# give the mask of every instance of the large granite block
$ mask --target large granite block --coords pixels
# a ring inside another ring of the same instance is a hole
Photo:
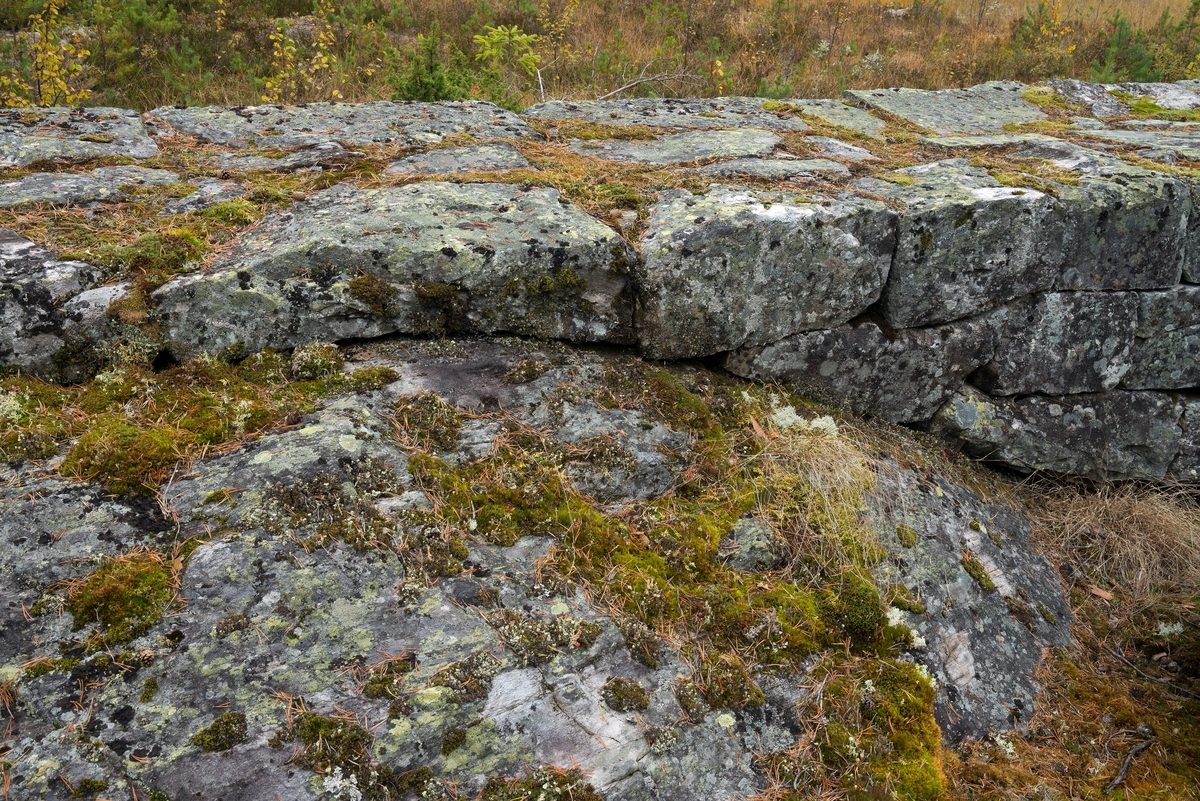
[[[576,341],[632,343],[632,301],[627,274],[632,255],[615,232],[567,203],[555,189],[524,190],[509,185],[428,182],[394,189],[364,190],[338,186],[259,226],[234,252],[205,272],[175,279],[154,293],[172,341],[183,350],[218,351],[237,342],[252,350],[293,347],[313,340],[330,341],[392,333],[503,332]]]
[[[1010,304],[996,317],[1001,333],[997,340],[994,357],[972,381],[991,394],[1068,394],[1115,389],[1131,366],[1131,352],[1138,311],[1137,293],[1053,292],[1020,299]]]
[[[656,359],[698,357],[742,347],[767,344],[797,332],[838,326],[859,314],[877,300],[888,273],[895,233],[895,214],[879,202],[853,199],[823,205],[804,203],[762,203],[744,191],[721,187],[700,198],[683,192],[664,199],[653,209],[637,270],[639,301],[637,328],[642,351]]]
[[[999,462],[1024,471],[1040,471],[1091,476],[1099,479],[1164,478],[1182,446],[1183,432],[1180,423],[1184,405],[1174,396],[1165,393],[1120,391],[1064,396],[1029,396],[1018,398],[995,398],[966,384],[936,415],[930,428],[936,434],[961,441],[970,455]]]
[[[994,333],[990,320],[979,318],[933,328],[893,331],[867,319],[833,329],[796,334],[771,344],[737,351],[725,358],[725,368],[738,375],[762,382],[786,382],[807,395],[831,401],[860,414],[877,415],[895,423],[913,423],[929,420],[960,385],[965,377],[992,357]]]
[[[882,297],[881,311],[891,326],[902,328],[936,324],[969,317],[1025,295],[1051,288],[1062,267],[1065,222],[1063,208],[1054,198],[1035,190],[1003,186],[982,169],[971,167],[965,160],[956,159],[900,170],[912,183],[908,185],[873,178],[856,181],[852,186],[902,203],[892,269]]]

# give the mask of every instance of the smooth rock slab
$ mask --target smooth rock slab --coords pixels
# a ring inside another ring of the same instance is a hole
[[[1129,108],[1115,96],[1110,93],[1105,85],[1072,79],[1052,79],[1045,84],[1063,98],[1069,102],[1085,106],[1097,117],[1121,117],[1129,114]]]
[[[813,100],[787,100],[787,104],[799,107],[803,114],[818,118],[832,125],[851,130],[876,139],[882,139],[887,124],[879,118],[862,109],[837,99],[817,99]]]
[[[205,141],[232,147],[307,147],[331,141],[346,145],[390,144],[406,146],[435,143],[452,134],[470,133],[478,138],[513,138],[533,135],[528,126],[515,115],[491,103],[480,101],[425,103],[379,101],[367,103],[313,103],[302,106],[219,106],[192,108],[161,107],[148,112],[177,131],[195,136]]]
[[[1200,95],[1182,83],[1152,82],[1127,82],[1108,86],[1104,88],[1149,98],[1162,108],[1170,110],[1187,110],[1200,108]]]
[[[720,177],[731,177],[744,176],[767,179],[784,180],[802,177],[844,177],[850,174],[849,169],[840,163],[825,159],[795,159],[739,158],[707,165],[699,170],[702,174]]]
[[[667,135],[655,140],[642,141],[614,140],[579,142],[572,145],[573,149],[583,155],[601,159],[662,165],[685,163],[706,159],[760,157],[769,155],[782,141],[778,136],[764,129],[743,129],[722,131],[690,131]]]
[[[1128,389],[1188,389],[1200,387],[1200,286],[1180,286],[1169,290],[1137,293],[1136,333],[1129,352],[1129,368],[1120,385]]]
[[[725,358],[725,367],[732,373],[761,382],[785,382],[810,395],[842,405],[858,414],[874,414],[895,423],[914,423],[930,419],[970,373],[992,357],[994,334],[990,320],[978,318],[935,328],[885,331],[874,321],[864,320],[834,329],[796,334],[768,345],[738,351]]]
[[[850,144],[834,138],[821,136],[810,136],[807,141],[814,143],[822,154],[830,158],[837,158],[852,161],[864,161],[879,160],[867,149]]]
[[[1061,268],[1064,219],[1061,207],[1053,198],[1036,190],[1002,186],[982,169],[970,167],[965,160],[957,159],[900,170],[915,182],[907,186],[873,178],[856,181],[851,186],[898,201],[905,207],[900,215],[895,255],[880,309],[890,325],[899,328],[936,324],[969,317],[1021,296],[1051,288]]]
[[[89,159],[112,156],[125,156],[141,160],[158,154],[158,147],[148,135],[139,114],[131,110],[101,107],[81,109],[55,108],[40,109],[0,109],[0,167],[22,166],[44,160],[84,161]]]
[[[216,352],[238,341],[253,351],[268,347],[289,348],[315,339],[329,341],[391,333],[500,332],[582,341],[629,343],[633,340],[627,272],[630,255],[617,233],[571,206],[554,189],[521,190],[511,185],[430,183],[370,191],[336,186],[291,211],[264,222],[227,258],[202,273],[178,278],[158,289],[154,296],[172,340],[180,350]]]
[[[244,197],[247,193],[246,188],[235,182],[206,178],[195,181],[196,190],[181,198],[177,198],[167,202],[164,207],[164,214],[181,214],[201,210],[219,203]]]
[[[1070,645],[1071,612],[1055,569],[1032,546],[1030,521],[1011,506],[988,502],[969,489],[939,477],[900,467],[890,460],[880,462],[878,484],[870,503],[877,538],[890,555],[874,571],[882,586],[901,584],[926,608],[923,616],[894,607],[889,614],[925,642],[914,655],[937,681],[935,713],[945,739],[954,744],[966,738],[980,739],[1007,729],[1027,730],[1040,688],[1033,677],[1047,647]],[[987,592],[962,566],[963,548],[972,551],[997,588]],[[911,527],[917,534],[916,544],[907,548],[897,535],[898,524]]]
[[[968,453],[976,457],[1001,462],[1020,470],[1084,475],[1107,480],[1135,478],[1159,479],[1165,476],[1182,445],[1183,433],[1180,424],[1183,406],[1175,397],[1164,393],[1123,391],[1063,396],[1029,396],[1017,398],[995,398],[966,385],[935,416],[931,430],[944,437],[961,440]]]
[[[1138,314],[1138,293],[1053,292],[1020,299],[1010,304],[1001,315],[994,359],[983,367],[973,382],[990,394],[1069,394],[1109,390],[1117,387],[1133,363],[1131,351]]]
[[[1037,107],[1024,100],[1021,94],[1027,86],[1013,82],[990,82],[965,89],[952,89],[933,91],[910,89],[849,90],[844,93],[846,97],[869,108],[889,113],[936,133],[947,135],[1001,133],[1005,124],[1017,124],[1048,119]]]
[[[472,172],[495,172],[520,169],[528,169],[532,166],[517,149],[505,143],[490,145],[475,145],[427,151],[392,163],[385,171],[385,175],[402,177],[413,175],[447,175]]]
[[[179,176],[172,171],[134,167],[102,167],[87,173],[34,173],[16,181],[0,184],[0,209],[38,203],[59,206],[87,203],[93,201],[112,201],[124,198],[123,186],[162,186],[179,182]]]
[[[219,154],[211,160],[212,165],[223,170],[233,170],[277,172],[294,172],[315,170],[319,168],[348,166],[357,158],[361,156],[361,152],[348,150],[336,141],[323,141],[316,144],[312,144],[281,156],[268,156],[249,153],[225,153]]]
[[[764,204],[746,192],[724,188],[697,198],[685,193],[666,198],[653,209],[642,245],[643,258],[636,267],[639,297],[638,334],[641,350],[655,359],[697,357],[748,346],[764,345],[800,331],[833,327],[855,317],[877,299],[888,274],[894,240],[895,214],[879,202],[851,199],[824,205],[783,203]]]
[[[737,97],[717,98],[681,98],[609,100],[603,101],[554,101],[531,106],[522,113],[523,117],[549,121],[562,120],[580,121],[611,125],[636,125],[670,129],[762,128],[780,131],[808,131],[810,126],[785,108],[775,111],[765,111],[762,106],[770,101],[760,98]]]

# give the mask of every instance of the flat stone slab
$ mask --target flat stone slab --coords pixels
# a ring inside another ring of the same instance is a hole
[[[720,177],[732,177],[745,176],[758,178],[784,180],[792,178],[820,176],[825,177],[846,177],[851,173],[845,165],[826,159],[801,159],[740,158],[732,160],[714,163],[700,169],[702,174]]]
[[[247,194],[246,188],[237,182],[208,178],[195,181],[196,190],[186,196],[169,201],[164,205],[164,214],[183,214],[208,208],[218,203],[236,199],[243,197]]]
[[[1033,678],[1047,648],[1071,645],[1071,610],[1063,598],[1060,576],[1033,545],[1029,520],[1009,506],[986,500],[975,492],[937,475],[922,475],[886,459],[880,461],[870,526],[890,556],[875,568],[877,580],[889,586],[902,585],[924,608],[924,615],[893,607],[888,617],[916,634],[926,645],[914,656],[939,683],[935,713],[946,741],[981,740],[1006,728],[1027,729],[1041,688]],[[970,550],[996,589],[990,592],[963,569],[963,549]],[[906,526],[915,536],[915,541],[902,542],[897,527]]]
[[[324,141],[281,155],[259,155],[252,153],[222,153],[211,159],[212,165],[218,169],[236,171],[293,172],[329,167],[347,166],[362,154],[348,149],[337,142]]]
[[[832,125],[851,130],[878,139],[882,139],[884,130],[887,126],[886,122],[864,110],[838,99],[815,99],[813,100],[789,100],[784,102],[801,108],[803,114],[818,118]]]
[[[1138,294],[1127,292],[1052,292],[1020,299],[1007,306],[1002,315],[994,359],[982,368],[973,383],[993,395],[1039,394],[1060,395],[1109,390],[1117,387],[1132,365],[1131,350],[1138,313]]]
[[[770,155],[783,140],[768,130],[748,128],[737,130],[703,131],[688,131],[663,136],[655,140],[611,140],[576,142],[571,147],[578,153],[594,158],[626,162],[638,162],[659,165],[686,163],[707,159],[761,157]]]
[[[990,320],[978,318],[940,327],[894,331],[882,329],[875,321],[865,320],[833,329],[795,334],[768,345],[740,350],[728,355],[723,364],[731,373],[762,382],[785,382],[807,396],[833,402],[856,413],[876,414],[894,423],[916,423],[930,419],[970,373],[992,359],[994,332]]]
[[[531,165],[520,152],[509,144],[503,143],[491,145],[475,145],[434,150],[404,158],[389,165],[384,174],[391,176],[432,175],[445,175],[475,172],[498,172],[521,169],[530,169]]]
[[[131,110],[101,107],[81,109],[55,108],[38,109],[0,109],[0,167],[25,166],[42,160],[62,160],[76,162],[102,157],[121,156],[143,159],[159,154],[158,147],[148,135],[139,114]]]
[[[941,323],[972,316],[1018,297],[1051,288],[1062,267],[1064,214],[1057,200],[1036,190],[1003,186],[981,169],[971,167],[965,160],[956,159],[900,170],[901,174],[914,182],[908,185],[873,178],[856,181],[851,186],[898,201],[904,206],[899,219],[895,256],[881,303],[881,311],[891,326],[903,328]]]
[[[567,203],[555,189],[523,190],[511,185],[427,182],[394,189],[364,190],[335,186],[289,212],[265,221],[225,259],[204,272],[175,279],[158,290],[154,296],[173,341],[180,350],[216,352],[237,342],[254,351],[267,347],[290,348],[313,340],[332,341],[391,333],[500,332],[582,341],[632,343],[631,302],[627,274],[631,254],[615,232]]]
[[[367,103],[313,103],[302,106],[220,106],[192,108],[161,107],[148,112],[177,131],[195,136],[202,140],[231,147],[305,147],[327,142],[337,142],[345,146],[384,144],[408,146],[437,143],[449,135],[467,133],[482,139],[532,136],[532,132],[519,117],[489,102],[476,101],[428,103],[378,101]]]
[[[930,131],[945,135],[1001,133],[1004,125],[1038,121],[1048,119],[1036,106],[1024,100],[1021,94],[1027,86],[1014,82],[991,82],[968,88],[931,91],[910,89],[848,90],[844,96],[866,107],[892,114]]]
[[[830,158],[836,158],[851,161],[865,161],[878,160],[878,158],[867,149],[853,145],[831,137],[815,136],[809,136],[808,141],[816,145],[819,151],[824,155]]]
[[[824,205],[785,202],[765,204],[743,191],[721,187],[700,198],[683,192],[666,198],[653,208],[636,270],[639,296],[638,336],[642,350],[653,358],[682,358],[704,356],[745,346],[764,345],[800,331],[829,328],[846,322],[875,302],[887,277],[894,240],[895,214],[877,201],[849,199]]]
[[[1127,82],[1105,86],[1107,90],[1113,90],[1148,98],[1154,101],[1160,107],[1170,110],[1187,110],[1200,108],[1200,95],[1187,86],[1181,83],[1153,82]]]
[[[924,143],[953,150],[958,149],[978,149],[1004,147],[1033,142],[1056,142],[1062,140],[1045,134],[1031,133],[1004,133],[999,134],[952,136],[939,136],[927,137],[922,140]]]
[[[112,201],[122,199],[125,195],[123,187],[170,185],[179,181],[179,175],[171,171],[130,166],[97,168],[89,173],[35,173],[15,181],[0,183],[0,208],[11,208],[28,204],[45,204],[55,206],[77,205],[95,201]]]
[[[1120,386],[1130,389],[1188,389],[1200,386],[1200,286],[1180,286],[1167,290],[1137,293],[1136,334],[1132,341],[1129,353],[1129,367]],[[1195,420],[1200,423],[1200,415]]]
[[[936,435],[960,439],[970,455],[996,461],[1024,471],[1047,471],[1112,480],[1135,478],[1159,479],[1165,476],[1182,446],[1183,434],[1180,424],[1183,406],[1175,397],[1164,393],[1123,391],[1061,396],[1030,396],[1014,398],[995,398],[966,385],[939,411],[930,428]]]
[[[772,102],[761,98],[739,97],[717,98],[645,98],[598,101],[555,101],[533,105],[522,113],[522,117],[546,121],[565,120],[591,122],[607,125],[633,125],[672,129],[760,128],[781,131],[804,132],[810,127],[782,103],[777,111],[764,110],[763,105]]]

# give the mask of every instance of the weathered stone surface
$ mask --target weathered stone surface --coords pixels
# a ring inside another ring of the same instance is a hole
[[[722,563],[736,570],[747,572],[777,569],[782,563],[782,543],[770,527],[752,518],[741,518],[734,525],[731,531],[723,537],[719,544],[718,557]]]
[[[1071,644],[1070,613],[1056,572],[1031,546],[1029,520],[1009,506],[987,502],[974,492],[940,477],[929,479],[884,460],[874,501],[874,522],[878,538],[891,555],[876,570],[881,584],[903,586],[924,609],[923,615],[893,607],[891,616],[925,641],[916,658],[938,682],[937,718],[946,739],[955,742],[1013,728],[1027,730],[1040,688],[1033,677],[1046,648]],[[964,549],[973,554],[996,588],[989,591],[963,568]],[[897,525],[908,526],[917,536],[911,548],[898,538]]]
[[[1149,82],[1126,82],[1108,86],[1106,88],[1151,99],[1160,107],[1171,110],[1187,110],[1200,108],[1200,95],[1183,83]]]
[[[611,125],[640,125],[668,129],[762,128],[781,131],[807,131],[810,127],[785,107],[775,111],[764,111],[763,104],[771,102],[761,98],[739,97],[717,98],[675,98],[592,101],[555,101],[533,105],[524,111],[522,116],[539,120],[575,120]]]
[[[631,255],[615,232],[567,204],[554,189],[523,190],[503,184],[464,185],[430,182],[395,189],[369,190],[335,187],[258,227],[237,250],[205,272],[175,279],[154,293],[172,341],[182,350],[218,351],[237,342],[252,349],[293,347],[314,339],[328,341],[396,332],[433,333],[447,330],[514,333],[579,341],[632,342],[631,305],[626,274]]]
[[[968,452],[977,457],[1001,462],[1018,469],[1085,475],[1103,479],[1163,478],[1182,445],[1181,403],[1166,393],[1121,391],[1063,396],[991,397],[967,385],[943,407],[932,423],[933,432],[963,441]]]
[[[1075,79],[1055,79],[1047,82],[1047,85],[1067,101],[1085,106],[1097,117],[1120,117],[1129,114],[1129,108],[1116,97],[1110,93],[1104,85],[1086,82]]]
[[[838,99],[817,99],[813,100],[790,100],[785,102],[800,108],[803,114],[818,118],[832,125],[851,130],[878,139],[882,138],[886,123],[879,118],[860,108]]]
[[[1128,389],[1186,389],[1200,387],[1200,287],[1181,286],[1168,290],[1137,293],[1136,335],[1131,344],[1128,369],[1120,385]]]
[[[1053,292],[1020,299],[1010,304],[997,319],[1001,334],[997,338],[994,359],[985,365],[972,382],[993,395],[1037,394],[1060,395],[1108,390],[1116,388],[1133,364],[1131,349],[1138,316],[1138,297],[1136,293]]]
[[[283,155],[258,155],[254,153],[221,153],[210,160],[217,169],[233,171],[297,172],[311,171],[330,167],[347,166],[363,155],[357,151],[349,151],[336,141],[322,141],[317,143],[303,146],[298,149]]]
[[[887,277],[894,239],[895,214],[878,202],[848,199],[822,206],[781,202],[766,205],[743,191],[723,187],[701,198],[682,193],[666,198],[654,208],[642,246],[643,257],[636,267],[639,297],[638,336],[642,350],[655,358],[693,357],[772,342],[799,331],[833,327],[853,318],[876,300]]]
[[[94,201],[112,201],[124,198],[123,186],[161,186],[179,182],[178,174],[166,170],[137,167],[102,167],[87,173],[35,173],[15,181],[0,184],[0,208],[10,208],[27,204],[67,205],[82,204]]]
[[[1125,145],[1139,146],[1145,148],[1137,153],[1143,157],[1166,161],[1178,159],[1193,160],[1200,157],[1200,133],[1192,130],[1167,128],[1162,130],[1152,128],[1140,130],[1106,130],[1089,132],[1091,136]]]
[[[426,151],[394,162],[386,169],[385,174],[393,176],[426,175],[446,175],[473,172],[495,172],[520,169],[529,169],[531,165],[517,149],[507,143],[491,145],[475,145]]]
[[[715,131],[689,131],[666,135],[654,140],[613,140],[578,142],[572,146],[579,153],[596,158],[627,162],[639,162],[661,165],[684,163],[707,159],[760,157],[769,155],[782,141],[778,136],[764,129],[742,129]]]
[[[738,158],[708,165],[700,170],[702,174],[720,177],[748,176],[758,178],[782,180],[801,177],[836,177],[849,176],[850,170],[842,164],[826,159],[780,159],[758,158]]]
[[[181,198],[177,198],[167,202],[164,207],[164,213],[171,214],[180,214],[202,210],[218,203],[236,199],[246,196],[247,190],[243,186],[235,182],[208,178],[194,181],[196,187],[195,191]]]
[[[956,159],[901,170],[914,181],[908,186],[877,179],[861,179],[851,186],[899,201],[905,208],[900,216],[895,254],[880,309],[892,327],[903,328],[940,323],[971,316],[1023,295],[1052,287],[1063,261],[1063,210],[1055,199],[1036,190],[1002,186],[982,169],[970,167],[966,160]]]
[[[1076,171],[1080,176],[1079,186],[1062,185],[1057,194],[1067,213],[1062,273],[1054,280],[1056,290],[1110,290],[1170,288],[1179,282],[1186,251],[1188,221],[1192,211],[1191,190],[1183,181],[1165,173],[1125,164],[1116,158],[1064,142],[1040,142],[1017,154],[1020,158],[1046,159],[1059,168]]]
[[[869,150],[834,138],[821,136],[810,136],[807,141],[816,144],[819,151],[826,156],[853,161],[862,161],[879,160]]]
[[[910,89],[848,90],[845,96],[858,103],[899,117],[928,130],[945,135],[1001,133],[1003,125],[1046,120],[1046,116],[1035,106],[1024,100],[1021,95],[1026,85],[1013,82],[990,82],[968,88],[931,91]]]
[[[33,109],[0,109],[0,167],[21,166],[44,160],[80,161],[107,156],[125,156],[140,159],[148,158],[158,153],[158,147],[149,137],[137,112],[131,110],[99,107],[82,109],[55,108]]]
[[[799,333],[764,346],[737,351],[726,358],[725,368],[738,375],[764,382],[787,382],[803,394],[828,400],[858,413],[875,414],[895,423],[913,423],[930,419],[970,373],[992,358],[994,333],[991,321],[983,317],[934,328],[884,331],[875,321],[863,320],[831,330]]]
[[[82,322],[89,305],[84,298],[83,308],[75,309],[71,303],[100,280],[102,271],[82,262],[57,260],[53,254],[7,229],[0,228],[0,364],[10,365],[34,374],[71,381],[81,379],[64,364],[66,375],[56,366],[54,357],[69,341],[72,327]]]
[[[923,139],[924,143],[951,150],[973,150],[987,148],[1000,148],[1018,144],[1037,142],[1056,142],[1061,140],[1045,134],[1033,133],[1003,133],[999,134],[944,136],[930,136]]]
[[[1179,450],[1167,474],[1168,478],[1189,482],[1200,481],[1200,401],[1186,398],[1183,402],[1183,412],[1180,422],[1182,433]]]
[[[450,134],[470,133],[478,138],[511,138],[533,135],[527,125],[514,114],[485,101],[425,103],[379,101],[370,103],[311,103],[304,106],[281,106],[277,105],[191,108],[161,107],[147,113],[177,131],[195,136],[203,140],[233,147],[308,147],[334,141],[346,145],[390,144],[406,146],[437,143]]]

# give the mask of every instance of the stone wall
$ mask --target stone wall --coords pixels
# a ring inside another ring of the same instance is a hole
[[[0,204],[104,205],[131,187],[187,180],[199,188],[163,213],[184,214],[245,191],[246,176],[263,171],[340,170],[357,159],[397,153],[381,176],[365,181],[353,173],[254,226],[208,263],[155,289],[152,304],[166,349],[176,355],[246,351],[389,334],[498,333],[630,346],[655,359],[715,358],[732,373],[766,382],[785,382],[861,413],[927,428],[1014,468],[1109,477],[1197,479],[1200,466],[1200,292],[1200,175],[1186,166],[1200,159],[1200,125],[1184,120],[1200,103],[1195,83],[1101,86],[1061,80],[1035,89],[1005,82],[937,92],[906,90],[848,91],[844,100],[772,102],[749,98],[545,103],[518,116],[487,104],[314,104],[304,107],[157,109],[141,118],[122,110],[0,112],[0,163],[14,168],[58,158],[59,171],[27,174],[0,187]],[[0,359],[29,371],[68,380],[78,376],[68,356],[113,337],[112,321],[100,311],[130,286],[84,263],[64,261],[13,234],[1,241]],[[660,187],[651,201],[600,219],[569,199],[579,191],[538,176],[557,166],[535,147],[549,140],[567,144],[572,159],[623,164]],[[77,172],[68,163],[104,157],[149,158],[184,136],[204,147],[196,162],[173,171],[132,166]],[[364,275],[384,288],[373,300],[354,288]]]

